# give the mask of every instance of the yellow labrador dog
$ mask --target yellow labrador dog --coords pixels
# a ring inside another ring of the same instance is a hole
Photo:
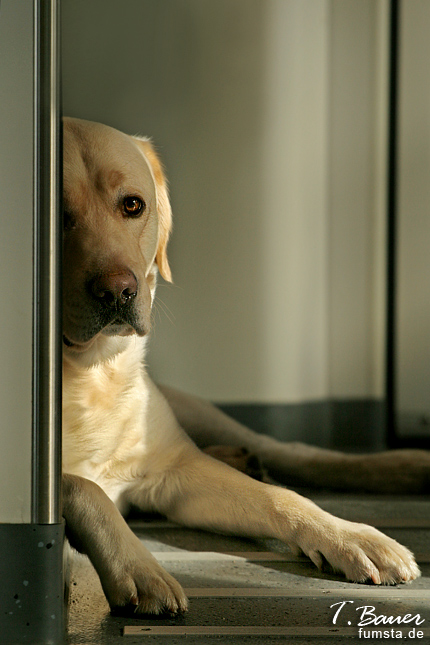
[[[351,581],[390,584],[410,581],[420,575],[413,556],[406,548],[371,527],[336,518],[303,497],[287,489],[259,482],[200,451],[190,437],[204,445],[216,442],[245,447],[253,451],[280,480],[295,477],[304,482],[377,490],[417,490],[425,484],[430,462],[426,453],[391,453],[370,458],[351,457],[294,444],[283,444],[245,429],[205,402],[169,389],[160,390],[149,378],[144,365],[145,346],[149,331],[158,271],[168,281],[172,279],[166,253],[171,223],[171,212],[163,171],[149,140],[131,137],[104,125],[68,118],[64,120],[64,254],[63,483],[64,513],[70,543],[91,558],[111,607],[129,606],[141,613],[181,612],[187,610],[187,599],[179,583],[163,569],[129,528],[121,515],[131,503],[146,511],[157,511],[184,525],[245,536],[278,538],[296,552],[303,552],[320,568],[325,561]]]

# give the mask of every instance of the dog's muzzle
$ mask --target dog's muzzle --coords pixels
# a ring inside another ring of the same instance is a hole
[[[111,267],[109,271],[101,272],[90,275],[85,283],[82,299],[75,302],[73,310],[68,306],[63,341],[65,346],[75,348],[80,345],[84,346],[100,333],[108,336],[137,334],[142,337],[147,334],[150,326],[149,315],[142,315],[142,296],[137,279],[133,272],[128,269],[120,267]]]
[[[116,272],[99,274],[92,278],[89,282],[88,286],[90,294],[97,302],[103,310],[112,311],[119,311],[130,306],[137,295],[138,289],[137,279],[131,271],[125,270]]]
[[[139,335],[145,333],[136,311],[136,301],[138,294],[138,282],[136,277],[131,271],[124,269],[101,273],[91,277],[87,283],[87,292],[91,300],[92,319],[99,331],[103,330],[109,335],[116,334],[129,327],[134,328]]]

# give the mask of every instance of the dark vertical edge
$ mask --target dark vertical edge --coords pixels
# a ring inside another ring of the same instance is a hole
[[[34,246],[33,317],[33,422],[32,493],[32,522],[39,524],[59,523],[61,519],[61,264],[62,233],[61,226],[60,93],[59,4],[59,0],[34,0],[34,80]]]
[[[396,307],[397,284],[396,279],[397,257],[397,186],[398,154],[398,95],[399,73],[399,22],[400,0],[391,0],[390,5],[389,71],[388,153],[387,200],[387,301],[386,356],[386,440],[388,447],[393,447],[397,444],[396,421]]]

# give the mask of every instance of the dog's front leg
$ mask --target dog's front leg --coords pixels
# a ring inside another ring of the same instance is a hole
[[[286,542],[295,553],[303,552],[320,568],[326,560],[335,571],[342,572],[349,580],[359,582],[372,581],[376,584],[393,584],[411,580],[420,575],[413,556],[407,549],[370,526],[354,523],[334,517],[307,499],[290,490],[258,482],[197,450],[194,446],[190,445],[182,453],[175,464],[163,478],[163,485],[153,492],[152,498],[154,506],[172,520],[190,526],[245,536],[276,538]],[[139,494],[136,489],[133,501],[139,504]]]
[[[102,586],[111,608],[130,606],[138,613],[161,613],[167,611],[174,613],[187,610],[187,599],[179,583],[163,569],[130,529],[114,504],[97,484],[81,477],[65,474],[63,478],[63,514],[66,521],[66,534],[72,546],[89,557],[100,578]]]

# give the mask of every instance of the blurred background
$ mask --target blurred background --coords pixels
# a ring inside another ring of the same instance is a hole
[[[385,439],[386,245],[389,48],[389,0],[94,0],[62,0],[63,77],[63,111],[67,115],[99,121],[133,134],[152,136],[168,173],[175,224],[169,254],[175,285],[160,283],[148,361],[151,374],[158,380],[224,404],[251,425],[285,439],[300,439],[323,445],[381,448]],[[398,271],[396,370],[398,433],[428,434],[430,371],[428,273],[429,216],[430,88],[428,81],[430,5],[426,0],[400,2],[399,98]]]

